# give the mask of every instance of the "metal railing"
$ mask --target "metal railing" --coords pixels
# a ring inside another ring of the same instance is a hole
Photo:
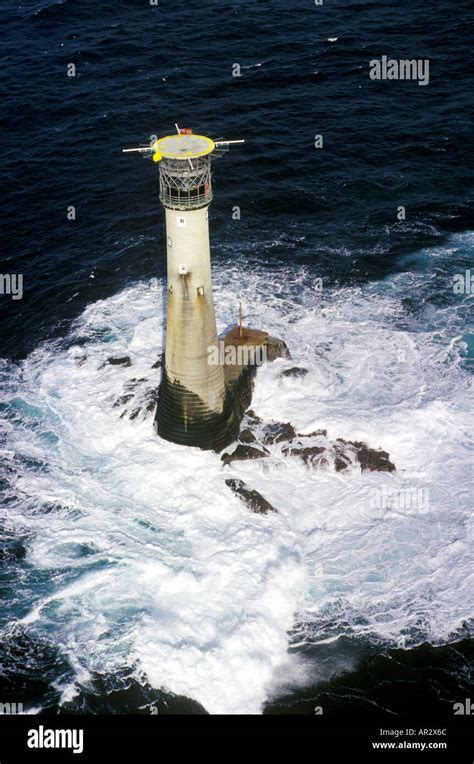
[[[208,190],[207,192],[196,192],[173,189],[173,193],[168,192],[170,191],[162,188],[160,191],[160,201],[167,207],[181,210],[197,208],[205,206],[211,203],[213,197],[212,190]]]

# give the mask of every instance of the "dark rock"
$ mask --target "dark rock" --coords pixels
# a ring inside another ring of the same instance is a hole
[[[336,472],[341,472],[358,463],[362,471],[395,471],[395,465],[390,461],[388,452],[381,449],[373,449],[362,442],[348,441],[342,438],[331,441],[327,439],[327,429],[316,430],[310,433],[297,433],[290,422],[271,422],[266,424],[250,409],[246,415],[246,426],[239,435],[239,444],[233,454],[225,453],[221,458],[225,464],[240,460],[257,459],[267,456],[270,452],[265,446],[283,442],[282,454],[286,456],[297,456],[308,466],[316,468],[333,466]],[[308,438],[320,438],[316,445],[307,445]],[[259,427],[256,435],[253,427]]]
[[[327,450],[325,447],[319,446],[296,446],[298,447],[284,448],[282,451],[285,455],[296,456],[302,459],[304,463],[310,466],[321,465],[321,461],[320,455]],[[327,459],[323,460],[327,465]]]
[[[150,413],[154,411],[157,405],[159,389],[157,386],[153,388],[149,388],[140,395],[136,395],[136,407],[129,415],[129,419],[134,420],[140,413],[144,414],[143,418],[145,418],[147,413]]]
[[[266,514],[269,512],[276,512],[277,510],[257,491],[247,488],[244,482],[238,479],[227,479],[225,482],[231,489],[235,493],[240,496],[248,507],[254,512],[261,514]]]
[[[383,450],[375,450],[364,445],[357,450],[357,455],[362,471],[370,470],[375,471],[385,471],[392,472],[396,470],[395,465],[389,460],[389,453]]]
[[[328,466],[333,461],[334,467],[337,472],[343,471],[358,461],[362,471],[387,471],[391,472],[395,470],[395,466],[389,459],[389,455],[386,451],[369,448],[365,443],[349,441],[339,438],[335,442],[328,441],[326,446],[317,445],[313,446],[306,446],[300,441],[291,446],[283,447],[282,454],[290,456],[296,456],[302,459],[306,465],[318,468]],[[322,430],[310,434],[313,436],[326,436],[326,431]],[[311,436],[297,435],[301,438]]]
[[[246,418],[249,424],[256,425],[262,423],[263,420],[257,415],[255,413],[253,410],[249,409],[246,413]]]
[[[130,367],[132,364],[129,356],[123,356],[119,357],[109,357],[106,362],[106,364],[114,365],[118,365],[126,367]]]
[[[144,420],[147,415],[155,410],[158,398],[159,387],[149,387],[144,389],[143,384],[147,382],[147,378],[132,378],[125,386],[125,390],[130,391],[123,395],[115,402],[114,407],[126,404],[133,400],[132,406],[124,410],[119,418],[127,417],[134,421],[141,413]]]
[[[273,361],[278,358],[282,358],[291,360],[291,355],[285,341],[278,338],[273,337],[269,336],[267,342],[265,343],[266,351],[266,358],[268,362]]]
[[[284,371],[279,375],[282,377],[287,377],[300,378],[304,377],[309,373],[307,369],[300,367],[293,367]]]
[[[125,394],[119,397],[113,405],[115,407],[127,404],[131,399],[135,397],[136,388],[144,382],[148,382],[146,378],[131,378],[124,386]]]
[[[308,438],[312,437],[321,436],[327,437],[327,430],[325,429],[319,429],[321,430],[317,430],[310,433],[297,433],[297,436],[300,437]]]
[[[356,462],[356,453],[352,445],[347,443],[341,444],[341,442],[337,440],[331,444],[331,450],[334,457],[334,468],[338,473],[347,469]]]
[[[160,368],[164,365],[164,353],[161,353],[158,358],[157,361],[153,364],[151,368],[153,369]]]
[[[339,456],[338,455],[335,459],[334,463],[335,469],[338,472],[343,471],[347,469],[350,463],[350,462]]]
[[[133,393],[129,393],[121,396],[117,399],[113,405],[114,407],[118,407],[119,406],[124,405],[134,397]]]
[[[267,449],[260,449],[250,445],[239,444],[235,450],[235,451],[230,454],[225,452],[221,458],[225,465],[235,461],[257,459],[267,456],[269,452]]]
[[[266,445],[276,443],[283,441],[290,441],[296,437],[296,433],[292,425],[288,423],[275,422],[270,424],[265,427],[263,441]]]
[[[255,383],[254,378],[256,374],[256,367],[252,366],[243,368],[240,374],[233,384],[229,385],[232,391],[240,413],[240,418],[243,418],[244,413],[251,404]]]
[[[339,437],[336,441],[354,447],[362,471],[385,471],[392,472],[396,470],[395,465],[389,460],[389,453],[381,449],[372,449],[362,442],[347,441]]]
[[[252,430],[250,428],[246,428],[240,432],[239,437],[239,441],[243,443],[252,443],[256,442],[256,437]]]

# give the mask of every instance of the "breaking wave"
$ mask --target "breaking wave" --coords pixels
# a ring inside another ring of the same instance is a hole
[[[469,294],[436,306],[430,298],[431,270],[412,270],[358,287],[321,288],[312,270],[298,266],[279,269],[268,266],[255,269],[215,267],[215,296],[219,331],[236,321],[239,300],[243,300],[247,323],[285,338],[294,360],[279,360],[259,370],[252,408],[263,418],[291,422],[301,433],[327,427],[329,438],[346,437],[388,450],[397,468],[394,474],[312,470],[275,448],[268,459],[223,466],[216,454],[185,448],[157,439],[152,429],[153,414],[142,409],[130,420],[126,401],[158,386],[160,370],[151,368],[162,350],[163,284],[157,280],[135,284],[113,297],[89,305],[65,339],[43,344],[19,365],[1,362],[1,447],[6,500],[0,514],[6,536],[23,540],[26,566],[6,604],[2,624],[4,636],[17,629],[55,644],[74,666],[75,679],[61,690],[64,703],[86,686],[93,672],[115,671],[126,666],[156,687],[197,700],[210,713],[259,713],[279,674],[304,683],[306,668],[288,644],[353,634],[390,643],[441,643],[469,630],[473,586],[469,423],[471,419],[471,377],[462,327]],[[278,514],[253,515],[224,484],[227,476],[239,476],[277,507]],[[418,254],[418,260],[449,261],[453,249],[471,246],[471,235],[454,236],[447,247]],[[303,379],[281,378],[280,371],[296,364],[309,370]],[[131,366],[106,363],[112,357],[129,357]]]

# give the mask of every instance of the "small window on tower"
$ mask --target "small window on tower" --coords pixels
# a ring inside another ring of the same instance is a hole
[[[172,239],[169,235],[167,238],[168,247],[172,247]]]
[[[203,297],[204,295],[204,288],[203,286],[199,286],[197,289],[197,293],[199,297]]]
[[[186,226],[186,222],[184,217],[178,217],[178,222],[177,220],[178,227],[184,227]]]

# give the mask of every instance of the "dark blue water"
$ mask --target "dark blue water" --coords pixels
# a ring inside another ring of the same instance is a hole
[[[137,144],[152,133],[173,132],[175,122],[218,136],[247,139],[245,148],[235,149],[216,176],[218,203],[213,206],[215,258],[224,257],[233,204],[241,206],[240,253],[309,263],[329,279],[346,283],[373,278],[400,269],[400,256],[426,243],[434,243],[451,231],[472,228],[470,161],[472,154],[472,103],[469,98],[473,21],[468,2],[337,2],[317,8],[310,2],[188,2],[179,8],[164,0],[157,9],[140,0],[95,2],[5,2],[3,15],[2,108],[4,272],[24,273],[25,299],[20,303],[1,302],[4,353],[20,357],[45,337],[60,332],[90,301],[113,293],[131,281],[163,272],[162,227],[157,196],[157,172],[121,154],[121,147]],[[430,58],[430,84],[425,88],[411,82],[370,82],[368,61],[385,54],[394,58]],[[264,242],[282,238],[278,251],[267,252]],[[314,134],[324,134],[324,150],[314,150]],[[407,221],[397,224],[397,206],[407,207]],[[67,221],[67,205],[76,206],[77,220]],[[67,78],[67,63],[76,64],[77,78]],[[232,78],[232,63],[243,66],[241,78]]]
[[[163,218],[159,203],[156,166],[120,150],[174,131],[174,122],[211,136],[246,140],[214,165],[215,199],[212,210],[213,263],[220,274],[268,273],[272,284],[299,272],[322,278],[329,294],[341,289],[383,292],[385,281],[410,274],[414,282],[396,297],[404,315],[394,319],[394,328],[439,330],[448,314],[450,338],[463,337],[462,355],[473,354],[468,301],[453,293],[452,278],[472,266],[472,93],[474,16],[470,2],[336,0],[318,8],[309,0],[192,0],[179,4],[163,0],[154,8],[142,0],[3,2],[0,118],[2,158],[2,274],[24,274],[24,299],[17,301],[0,295],[2,386],[11,396],[3,405],[10,423],[26,415],[32,432],[45,418],[15,403],[22,378],[19,363],[50,340],[53,355],[89,306],[165,274]],[[290,686],[268,701],[268,710],[313,713],[314,697],[323,691],[345,710],[348,695],[340,690],[341,656],[347,657],[347,681],[358,704],[401,709],[398,682],[421,681],[427,703],[462,698],[468,693],[472,631],[465,619],[449,628],[450,638],[425,633],[420,619],[420,644],[398,661],[395,673],[388,666],[393,644],[353,633],[336,615],[333,622],[347,635],[336,656],[307,637],[303,660],[329,667],[303,689]],[[48,574],[29,557],[29,526],[11,528],[5,523],[3,583],[8,612],[3,656],[4,687],[35,707],[56,707],[61,693],[54,687],[77,672],[52,632],[28,636],[17,623],[48,590]],[[166,710],[190,711],[202,709],[195,699],[158,699],[146,676],[139,682],[95,667],[71,706],[72,710],[134,711],[155,699]],[[382,57],[430,59],[430,85],[423,87],[414,82],[374,82],[369,79],[369,60]],[[41,469],[41,454],[28,453],[24,476]],[[10,466],[3,477],[8,490],[6,508],[18,498],[8,479]],[[373,682],[374,674],[393,689],[379,696]],[[315,134],[323,134],[324,149],[314,149]],[[469,362],[451,372],[469,375]],[[73,335],[76,345],[91,338],[81,333]],[[231,76],[234,63],[240,64],[242,77]],[[76,207],[75,221],[66,217],[69,205]],[[405,206],[406,220],[397,220],[398,207]],[[70,62],[76,66],[76,77],[66,76]],[[241,208],[241,220],[232,220],[235,205]],[[53,426],[42,438],[57,439]],[[72,570],[57,574],[71,581]],[[27,511],[36,511],[32,497]]]

